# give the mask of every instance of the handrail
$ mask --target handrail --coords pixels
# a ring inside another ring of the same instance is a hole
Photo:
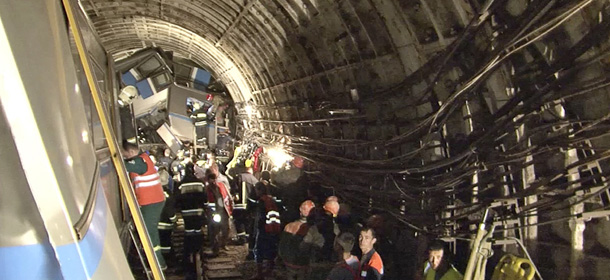
[[[96,164],[94,173],[93,180],[83,212],[81,216],[73,226],[78,236],[79,240],[82,240],[86,234],[89,228],[91,221],[93,217],[93,211],[95,208],[96,201],[98,189],[99,179],[99,168],[100,170],[99,162],[96,161]]]
[[[116,169],[121,189],[126,197],[129,208],[133,218],[140,238],[143,244],[144,249],[155,280],[165,279],[161,270],[145,225],[130,181],[127,177],[127,173],[121,156],[119,152],[119,146],[102,103],[100,93],[97,88],[97,84],[90,67],[89,58],[75,16],[71,0],[62,0],[69,24],[74,36],[75,41],[78,52],[90,89],[93,101],[97,110],[104,134],[108,142],[112,160]]]

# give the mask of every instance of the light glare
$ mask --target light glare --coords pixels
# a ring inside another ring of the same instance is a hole
[[[254,112],[254,110],[251,105],[247,105],[245,108],[245,110],[248,116],[249,114],[249,116],[252,115]]]
[[[293,157],[289,155],[282,149],[278,147],[273,147],[275,148],[270,148],[267,153],[274,165],[274,166],[279,168],[283,166],[286,162],[293,159]]]
[[[81,134],[82,138],[82,141],[85,143],[89,143],[89,138],[88,131],[84,130],[83,130]]]

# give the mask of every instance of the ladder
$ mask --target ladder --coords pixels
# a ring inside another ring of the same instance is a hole
[[[134,225],[130,222],[128,225],[128,230],[138,256],[145,274],[148,280],[151,280],[151,277],[152,271],[147,267],[145,259],[145,254],[141,251],[143,251],[143,248],[141,242],[140,243],[138,238],[137,240],[136,231]]]

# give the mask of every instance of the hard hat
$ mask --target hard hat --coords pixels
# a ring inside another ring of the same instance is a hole
[[[138,95],[138,90],[135,86],[131,85],[129,85],[122,89],[118,96],[118,101],[119,105],[124,106],[126,106],[132,103],[134,98],[135,99]]]
[[[294,159],[292,161],[293,165],[298,168],[300,169],[303,168],[304,163],[303,158],[296,156],[298,157],[294,157]]]
[[[328,201],[324,204],[323,209],[331,213],[332,213],[333,216],[337,216],[340,207],[337,201],[331,200],[329,201]]]
[[[312,209],[316,206],[315,205],[312,200],[306,200],[301,204],[299,209],[300,211],[301,216],[306,217],[308,216],[311,210]]]

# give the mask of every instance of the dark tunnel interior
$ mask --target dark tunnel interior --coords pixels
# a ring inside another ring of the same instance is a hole
[[[454,242],[458,253],[468,251],[468,242],[455,240],[472,237],[488,208],[499,238],[514,238],[583,249],[591,255],[610,255],[610,223],[605,218],[610,210],[608,137],[610,112],[609,78],[610,64],[610,7],[607,1],[537,0],[239,0],[233,1],[89,0],[80,2],[106,50],[118,61],[144,48],[162,48],[178,62],[207,70],[213,78],[207,90],[227,100],[232,136],[244,145],[276,146],[303,160],[303,167],[276,179],[291,181],[286,186],[297,201],[303,197],[337,195],[363,223],[375,224],[387,237],[385,247],[395,248],[388,272],[397,275],[408,273],[423,249],[417,240],[442,236]],[[150,120],[137,124],[144,130],[160,120]],[[561,269],[557,262],[548,261],[548,272]],[[600,269],[595,275],[603,275],[609,271]],[[465,267],[465,257],[457,264]],[[184,83],[193,82],[185,75]]]

